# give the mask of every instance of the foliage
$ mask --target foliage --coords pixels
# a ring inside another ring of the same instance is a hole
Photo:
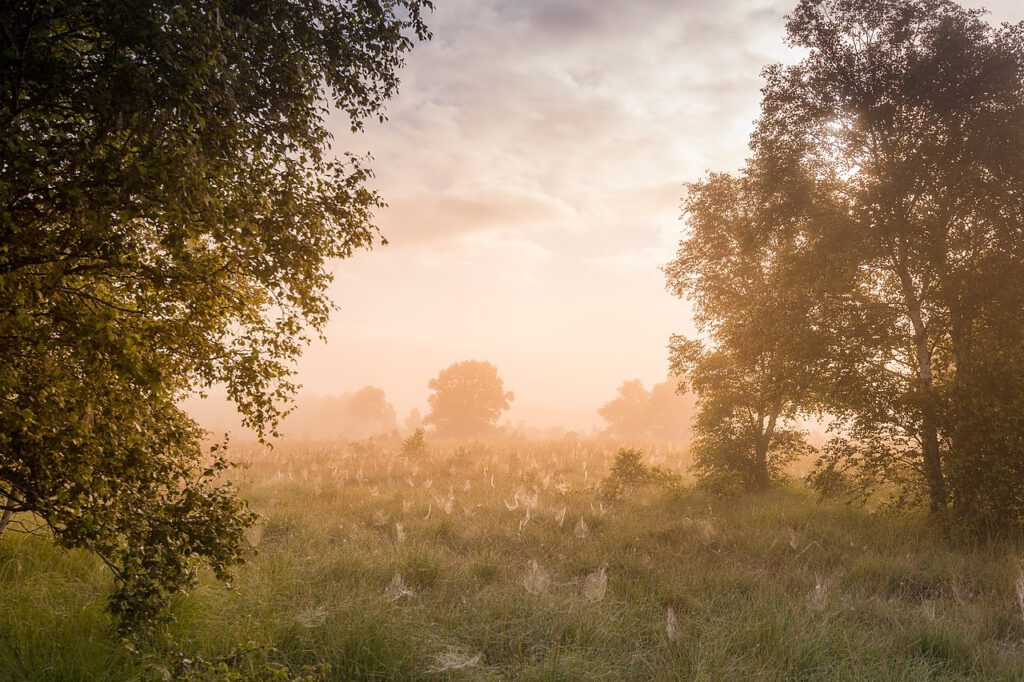
[[[678,443],[688,441],[690,416],[693,406],[693,396],[678,392],[678,383],[674,380],[657,383],[648,392],[639,380],[626,381],[618,388],[616,397],[599,408],[598,413],[606,423],[608,436],[621,439],[650,440]]]
[[[864,503],[871,501],[883,508],[897,510],[922,507],[927,501],[927,487],[919,462],[919,445],[901,430],[895,429],[885,432],[875,428],[859,433],[855,424],[842,434],[831,439],[823,446],[815,468],[808,476],[808,485],[822,497],[844,498]]]
[[[0,353],[0,499],[7,510],[36,513],[62,545],[94,550],[114,569],[118,585],[111,604],[125,625],[147,624],[169,594],[192,583],[198,560],[209,562],[218,574],[240,559],[239,540],[251,517],[229,487],[217,482],[225,463],[197,446],[202,434],[176,406],[183,397],[222,383],[249,427],[271,434],[290,383],[291,363],[305,344],[305,330],[320,331],[330,311],[327,262],[374,243],[371,213],[381,200],[364,185],[371,173],[356,156],[331,157],[323,98],[346,115],[353,129],[375,116],[398,86],[397,71],[415,39],[428,37],[420,13],[431,5],[425,0],[257,1],[16,2],[0,7],[6,45],[0,54]]]
[[[424,424],[432,425],[437,435],[444,437],[477,437],[495,434],[497,421],[503,412],[509,409],[514,396],[512,392],[507,392],[495,366],[488,362],[468,360],[455,363],[440,372],[436,378],[430,380],[428,386],[433,392],[428,398],[430,412],[424,419]]]
[[[998,347],[1009,347],[1022,325],[1016,304],[1024,298],[1024,253],[1020,253],[1024,168],[1024,25],[992,27],[976,12],[939,0],[859,3],[846,0],[804,0],[788,22],[789,43],[808,51],[800,65],[769,68],[755,144],[756,153],[779,158],[809,174],[849,222],[815,226],[805,237],[847,277],[847,297],[834,297],[827,320],[833,331],[831,385],[824,402],[827,409],[852,423],[853,436],[843,448],[847,465],[871,472],[903,471],[908,458],[920,473],[895,479],[915,487],[924,482],[931,511],[944,515],[951,497],[958,517],[972,516],[975,506],[959,503],[978,489],[979,476],[1013,440],[1000,439],[998,420],[972,418],[970,435],[953,421],[965,412],[965,389],[1008,407],[1015,399],[972,376],[977,358],[993,347],[979,345],[987,330],[1000,329]],[[1018,518],[1012,504],[999,513],[1005,523]],[[921,488],[903,491],[913,498]],[[998,505],[999,490],[988,502]]]
[[[628,494],[637,489],[651,486],[666,488],[677,488],[681,483],[681,476],[662,467],[649,465],[643,462],[643,451],[636,449],[619,448],[609,474],[600,484],[600,496],[607,500],[613,500]]]
[[[947,475],[952,483],[954,511],[971,532],[986,534],[1006,530],[1007,519],[1024,520],[1024,344],[1018,341],[1007,348],[1002,342],[996,347],[988,347],[964,369],[964,375],[953,390],[951,399],[955,412],[951,416],[953,439],[958,449],[957,455],[948,461]]]
[[[787,464],[814,453],[814,448],[807,443],[805,433],[799,429],[775,426],[767,436],[750,428],[752,422],[749,412],[735,403],[715,399],[704,402],[693,428],[698,435],[690,445],[694,462],[693,469],[702,481],[717,480],[717,487],[721,487],[724,480],[730,477],[747,490],[763,490],[771,483],[781,482],[785,477],[784,469]]]

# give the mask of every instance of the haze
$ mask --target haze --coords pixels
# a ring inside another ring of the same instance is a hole
[[[733,0],[712,3],[669,0],[444,0],[431,18],[433,41],[417,46],[404,71],[400,94],[388,107],[390,120],[353,138],[340,117],[336,120],[337,148],[373,153],[377,187],[389,204],[376,221],[390,243],[337,265],[332,295],[340,307],[327,330],[327,342],[311,345],[299,365],[298,379],[308,394],[343,394],[367,385],[381,386],[402,419],[413,407],[425,411],[428,380],[453,362],[473,358],[493,362],[515,397],[507,421],[584,430],[601,423],[596,411],[624,380],[638,378],[648,386],[666,378],[666,344],[670,333],[693,333],[688,305],[666,294],[660,266],[671,258],[681,234],[679,211],[683,183],[699,178],[707,169],[728,170],[741,165],[759,101],[760,68],[773,61],[794,61],[782,41],[784,17],[794,3]],[[1022,14],[1015,0],[987,1],[993,20],[1018,20]]]

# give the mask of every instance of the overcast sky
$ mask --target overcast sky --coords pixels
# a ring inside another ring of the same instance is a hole
[[[388,105],[389,122],[352,137],[340,117],[336,122],[338,147],[375,156],[376,185],[389,205],[376,220],[390,244],[338,264],[332,294],[340,308],[327,330],[328,341],[310,346],[299,366],[299,381],[313,394],[343,393],[370,384],[383,388],[402,418],[414,406],[426,411],[427,381],[452,362],[471,358],[492,361],[515,396],[510,420],[583,429],[600,422],[595,412],[624,380],[640,378],[648,385],[666,378],[668,335],[693,332],[688,306],[665,292],[660,266],[671,258],[681,233],[679,218],[683,184],[711,170],[734,170],[742,164],[759,101],[760,69],[771,61],[793,61],[783,43],[784,17],[796,0],[439,0],[430,22],[435,37],[409,55],[399,96]],[[1017,0],[963,3],[991,8],[993,20],[1020,20],[1024,13]]]

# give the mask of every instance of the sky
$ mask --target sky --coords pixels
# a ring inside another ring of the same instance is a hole
[[[409,54],[399,95],[387,105],[388,121],[353,136],[342,116],[332,120],[337,150],[372,154],[376,188],[388,204],[375,218],[388,244],[335,264],[331,295],[339,307],[326,329],[326,342],[314,342],[297,365],[298,381],[309,394],[342,394],[369,385],[382,387],[402,418],[414,407],[427,412],[428,381],[452,362],[471,359],[491,361],[515,397],[509,421],[586,430],[600,424],[596,411],[624,380],[639,378],[648,386],[666,378],[668,336],[694,333],[689,306],[666,292],[660,267],[671,259],[684,229],[679,217],[684,185],[711,170],[733,171],[742,165],[759,103],[760,69],[769,63],[797,58],[783,43],[784,17],[796,0],[439,0],[429,21],[434,38]],[[1024,19],[1018,0],[961,3],[989,8],[995,21]]]

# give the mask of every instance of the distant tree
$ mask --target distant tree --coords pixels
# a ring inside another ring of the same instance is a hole
[[[294,404],[294,408],[278,427],[283,436],[289,438],[363,439],[396,431],[398,427],[395,409],[387,399],[383,389],[367,386],[353,393],[326,396],[311,394],[299,395]]]
[[[599,408],[598,413],[607,424],[607,431],[612,435],[624,438],[646,438],[649,434],[649,406],[650,396],[640,380],[627,381],[618,387],[617,394],[615,398]]]
[[[362,438],[397,431],[397,418],[395,408],[387,401],[384,391],[378,387],[367,386],[344,399],[342,407],[343,411],[339,416],[343,433],[356,438]]]
[[[756,157],[780,159],[781,177],[792,172],[813,177],[818,195],[829,197],[842,221],[809,221],[803,239],[848,282],[842,296],[821,297],[829,307],[831,387],[822,407],[847,421],[846,433],[829,447],[828,468],[853,474],[862,482],[889,485],[895,477],[908,495],[922,493],[933,513],[944,516],[951,504],[956,517],[991,525],[1024,518],[1024,441],[1018,420],[1004,418],[1024,403],[1021,340],[1024,327],[1024,108],[1024,24],[991,27],[978,12],[941,0],[802,0],[787,23],[789,42],[807,53],[798,65],[769,67],[754,145]]]
[[[649,404],[650,424],[650,433],[654,440],[676,443],[685,443],[691,439],[691,423],[695,410],[696,396],[683,385],[678,379],[673,377],[665,381],[654,384],[650,390]]]
[[[409,433],[413,433],[423,425],[423,416],[418,408],[412,408],[406,417],[403,421],[404,430]]]
[[[495,366],[487,362],[470,360],[458,362],[443,370],[427,385],[434,393],[428,398],[430,410],[423,424],[432,425],[438,435],[446,437],[478,437],[494,434],[498,420],[502,413],[509,409],[514,394],[505,391],[504,386]]]
[[[677,382],[672,380],[655,384],[649,392],[638,379],[623,383],[617,390],[617,396],[599,409],[598,413],[607,424],[606,431],[611,436],[622,439],[685,442],[689,436],[689,425],[693,404],[691,396],[679,392]]]
[[[427,32],[420,17],[428,0],[216,1],[79,2],[10,0],[0,6],[0,357],[0,511],[36,513],[62,546],[90,549],[116,574],[112,608],[126,626],[147,624],[173,592],[191,583],[202,560],[220,574],[241,559],[241,539],[252,516],[218,475],[226,462],[200,448],[201,430],[177,407],[182,398],[222,383],[249,425],[262,434],[273,432],[280,403],[290,392],[291,363],[305,345],[304,330],[322,331],[329,315],[327,263],[374,243],[371,213],[381,202],[365,184],[371,173],[356,156],[332,157],[324,96],[357,130],[367,118],[382,118],[383,104],[395,93],[404,53]]]

